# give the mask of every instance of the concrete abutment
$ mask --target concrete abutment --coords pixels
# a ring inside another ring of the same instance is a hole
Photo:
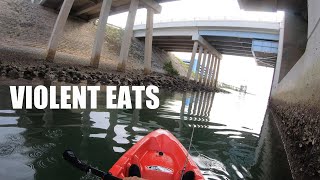
[[[285,19],[283,33],[283,51],[278,53],[281,58],[277,63],[274,75],[274,79],[271,96],[270,107],[282,118],[277,123],[278,127],[282,134],[287,151],[294,179],[319,179],[320,175],[320,163],[319,158],[320,141],[318,141],[320,135],[319,131],[320,125],[320,97],[319,93],[320,85],[320,30],[319,24],[320,16],[319,10],[320,6],[320,1],[314,0],[308,0],[308,21],[304,18],[302,9],[292,8],[286,5],[285,12]]]

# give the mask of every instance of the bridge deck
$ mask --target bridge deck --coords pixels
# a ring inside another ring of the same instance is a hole
[[[185,52],[192,52],[193,48],[193,43],[192,36],[196,34],[201,36],[213,47],[222,54],[250,57],[254,57],[256,60],[258,65],[270,67],[274,67],[276,62],[279,34],[279,23],[275,22],[261,22],[245,21],[223,20],[204,20],[199,21],[169,22],[156,23],[154,26],[153,37],[153,45],[158,47],[166,51]],[[134,27],[134,36],[144,41],[145,31],[145,25],[138,25]]]
[[[99,17],[100,11],[102,4],[103,0],[75,0],[73,6],[71,10],[71,16],[79,17],[80,18],[85,20],[89,20],[94,19]],[[113,0],[112,3],[111,11],[110,15],[121,13],[128,11],[130,4],[131,0]],[[58,10],[62,7],[63,0],[40,0],[40,4],[44,6],[53,9]],[[174,0],[154,0],[155,2],[162,3],[172,1],[176,1]],[[140,3],[138,8],[145,8],[144,4]]]

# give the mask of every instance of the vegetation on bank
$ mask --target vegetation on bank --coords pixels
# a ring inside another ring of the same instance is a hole
[[[163,68],[169,75],[174,76],[179,76],[179,72],[174,68],[171,61],[169,61],[165,63],[164,64]]]

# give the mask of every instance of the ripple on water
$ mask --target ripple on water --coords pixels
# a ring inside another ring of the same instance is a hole
[[[52,164],[56,163],[58,161],[53,157],[48,157],[46,158],[47,162],[48,162]]]
[[[81,177],[80,176],[80,180],[99,180],[101,179],[91,173],[88,173],[86,174]]]
[[[15,143],[20,144],[22,144],[24,140],[24,137],[20,135],[9,135],[8,137],[7,135],[7,140],[8,140]]]
[[[48,167],[45,162],[45,161],[41,159],[36,162],[36,167],[39,168],[44,169],[48,168]]]
[[[35,168],[34,164],[31,163],[26,165],[28,166],[32,169],[35,170]]]
[[[54,157],[49,156],[51,157],[44,158],[42,159],[40,158],[34,161],[32,165],[31,163],[29,166],[34,169],[44,169],[49,167],[58,162],[57,161]]]
[[[7,156],[13,154],[13,152],[17,149],[19,149],[23,143],[23,137],[20,135],[10,135],[6,137],[6,142],[2,143],[0,143],[0,157],[3,156]]]
[[[215,174],[224,175],[225,177],[230,176],[230,175],[227,170],[225,165],[223,163],[216,159],[210,158],[204,155],[201,154],[193,158],[201,170],[211,170],[209,171]]]
[[[46,137],[53,138],[53,139],[57,138],[62,137],[63,134],[61,129],[49,129],[45,134]]]
[[[15,145],[6,143],[2,144],[0,144],[0,157],[11,155],[15,149]]]
[[[36,159],[41,157],[43,154],[47,153],[50,149],[55,147],[56,145],[53,143],[45,143],[47,144],[38,145],[40,144],[34,145],[30,148],[32,148],[32,150],[29,154],[29,157]]]
[[[29,153],[29,157],[34,158],[32,159],[36,159],[42,156],[44,154],[40,151],[34,151]]]
[[[47,168],[51,165],[57,162],[57,161],[54,157],[50,156],[46,157],[48,152],[53,148],[57,146],[53,143],[47,143],[45,144],[39,145],[35,145],[31,147],[32,149],[32,151],[28,154],[30,158],[34,159],[32,165],[30,165],[31,168],[40,169]]]

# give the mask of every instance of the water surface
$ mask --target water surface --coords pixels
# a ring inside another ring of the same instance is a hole
[[[275,126],[269,118],[270,114],[266,110],[268,98],[252,95],[247,95],[236,92],[230,94],[199,92],[188,93],[170,92],[163,92],[159,95],[160,101],[160,107],[155,110],[149,110],[145,108],[140,110],[106,110],[103,101],[99,101],[98,110],[12,110],[8,86],[1,86],[0,92],[0,179],[35,179],[39,180],[74,179],[94,179],[94,177],[84,174],[73,168],[62,159],[61,153],[66,149],[71,149],[77,153],[81,159],[90,164],[103,170],[108,170],[126,150],[151,131],[161,128],[171,131],[181,142],[187,148],[189,144],[193,126],[195,128],[191,151],[192,157],[197,163],[207,179],[291,179],[291,175],[283,148]],[[104,93],[98,94],[101,99],[105,98]]]

